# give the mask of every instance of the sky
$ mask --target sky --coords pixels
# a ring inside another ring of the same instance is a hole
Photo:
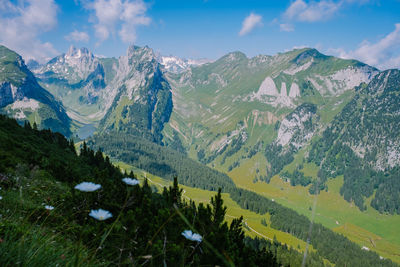
[[[313,47],[325,54],[346,58],[354,58],[383,70],[390,68],[400,68],[400,0],[259,0],[183,0],[48,0],[0,0],[0,43],[21,54],[25,60],[35,59],[42,63],[67,51],[70,46],[86,47],[96,55],[110,57],[118,57],[125,54],[129,45],[148,46],[161,54],[195,59],[204,58],[215,60],[230,52],[240,51],[251,57],[261,54],[271,55],[302,47]]]

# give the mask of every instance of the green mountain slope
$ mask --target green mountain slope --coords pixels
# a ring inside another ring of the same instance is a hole
[[[231,53],[214,62],[185,68],[177,73],[166,72],[159,63],[156,55],[149,47],[132,47],[128,49],[127,55],[114,59],[92,57],[91,61],[83,60],[85,52],[81,49],[74,57],[81,71],[73,74],[69,68],[65,56],[47,64],[55,69],[54,73],[39,73],[42,78],[41,82],[50,88],[53,77],[59,84],[59,92],[70,114],[77,120],[92,127],[98,133],[89,144],[101,148],[115,158],[136,165],[170,179],[177,174],[185,184],[207,189],[215,189],[216,185],[225,187],[210,176],[205,179],[196,178],[198,173],[205,171],[204,166],[187,169],[197,164],[177,152],[159,147],[151,142],[161,144],[187,155],[192,159],[229,174],[237,185],[270,196],[277,193],[264,191],[280,185],[281,203],[297,210],[310,208],[305,204],[294,205],[291,201],[297,197],[286,196],[300,185],[304,187],[297,190],[308,199],[320,189],[346,203],[340,196],[369,214],[376,214],[376,220],[367,227],[364,223],[349,219],[355,226],[379,235],[384,232],[373,228],[382,226],[386,216],[368,212],[372,207],[383,213],[394,214],[399,212],[398,185],[398,158],[397,109],[396,105],[398,80],[394,71],[387,77],[374,68],[354,60],[346,60],[324,55],[313,49],[299,49],[271,56],[262,55],[250,58],[239,52]],[[336,221],[320,219],[325,226],[333,227],[340,224]],[[332,215],[345,221],[348,210]],[[223,181],[232,188],[232,182],[224,176]],[[338,176],[340,182],[327,180]],[[284,190],[286,181],[292,190]],[[381,93],[377,88],[391,88]],[[388,223],[397,220],[389,216]],[[392,241],[397,244],[397,236],[393,236]],[[335,184],[335,190],[331,191],[330,184]],[[351,230],[342,229],[347,235]],[[385,231],[385,240],[390,231]],[[273,185],[266,184],[273,179]]]
[[[88,143],[110,155],[116,160],[125,162],[133,166],[161,176],[171,180],[174,175],[181,177],[182,184],[187,186],[210,190],[215,190],[217,186],[222,188],[224,193],[228,193],[232,199],[242,208],[270,217],[272,228],[288,233],[303,241],[307,241],[310,224],[310,220],[305,216],[281,205],[270,199],[243,188],[236,187],[226,174],[211,169],[193,160],[186,159],[184,155],[163,146],[158,145],[143,139],[132,136],[128,137],[123,134],[110,133],[109,135],[96,135],[90,139]],[[310,241],[313,247],[317,249],[317,254],[322,257],[339,266],[347,264],[354,266],[372,266],[386,263],[376,254],[365,250],[350,241],[342,235],[334,232],[321,224],[313,224],[314,229]]]
[[[354,87],[359,85],[363,82],[368,82],[378,73],[376,69],[354,60],[345,60],[321,54],[317,50],[305,48],[271,56],[262,55],[252,58],[247,58],[243,53],[237,52],[231,53],[214,62],[197,67],[193,67],[180,74],[166,74],[172,88],[174,108],[171,118],[164,131],[165,135],[165,143],[175,147],[177,136],[192,158],[196,158],[207,164],[211,163],[215,166],[220,166],[224,171],[237,167],[243,159],[248,157],[248,152],[263,143],[263,148],[277,138],[279,128],[275,125],[277,121],[281,121],[302,104],[308,103],[316,105],[316,114],[321,118],[321,124],[312,127],[324,127],[333,117],[349,100],[354,93]]]
[[[71,135],[70,127],[71,122],[65,111],[63,105],[59,102],[47,91],[38,84],[36,79],[26,66],[21,56],[3,46],[0,46],[0,111],[21,121],[28,120],[32,123],[35,122],[41,128],[50,128],[67,136]]]
[[[0,234],[0,265],[5,266],[13,265],[17,262],[23,265],[45,266],[55,264],[63,266],[79,265],[96,266],[149,264],[153,266],[165,265],[225,265],[229,266],[249,264],[254,267],[263,264],[270,266],[278,266],[289,263],[293,264],[301,262],[302,254],[275,241],[245,239],[242,218],[231,220],[229,226],[225,219],[226,209],[220,193],[211,198],[211,204],[198,204],[185,201],[175,179],[173,186],[164,189],[162,194],[153,192],[146,180],[142,185],[128,186],[121,179],[125,176],[103,156],[100,150],[96,153],[85,146],[76,154],[74,144],[58,133],[53,133],[48,130],[39,131],[31,128],[28,123],[23,127],[19,126],[15,120],[0,115],[0,179],[1,191],[0,211],[2,215]],[[113,216],[105,220],[97,220],[88,216],[90,209],[101,208],[111,212]],[[83,181],[90,181],[102,186],[95,192],[81,192],[73,187]],[[307,260],[308,266],[324,266],[322,259],[314,253]],[[188,229],[200,234],[201,241],[190,236],[185,238],[182,233]],[[382,261],[386,266],[390,266],[390,261]],[[134,174],[129,174],[130,179],[135,179]],[[263,246],[249,245],[254,242]],[[367,252],[372,258],[377,256]]]
[[[380,211],[400,214],[400,197],[398,193],[400,188],[399,170],[400,156],[400,131],[400,109],[398,104],[400,100],[400,70],[387,70],[376,76],[367,86],[359,87],[353,100],[344,107],[343,111],[335,117],[331,124],[323,133],[321,139],[314,143],[310,151],[309,160],[321,166],[320,175],[323,181],[344,174],[344,183],[341,189],[341,193],[347,201],[353,201],[362,210],[366,208],[364,200],[376,193],[370,205]]]

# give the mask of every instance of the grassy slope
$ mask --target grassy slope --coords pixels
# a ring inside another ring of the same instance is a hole
[[[345,201],[339,193],[340,188],[343,183],[343,177],[337,177],[339,178],[328,181],[328,192],[322,192],[318,197],[315,221],[320,223],[344,235],[361,246],[365,246],[377,252],[384,257],[400,262],[400,234],[399,230],[400,220],[400,215],[384,215],[369,207],[366,212],[362,212],[354,205]],[[254,161],[262,162],[262,155],[259,153],[250,160],[245,161],[241,166],[228,173],[237,186],[250,190],[273,199],[279,203],[311,218],[311,212],[310,207],[313,207],[314,196],[310,195],[307,187],[297,186],[293,187],[288,183],[282,181],[278,176],[274,176],[269,184],[262,182],[252,183],[255,173]],[[316,176],[317,167],[307,163],[304,170],[307,175]]]
[[[93,251],[71,239],[67,236],[63,236],[51,226],[51,221],[55,218],[62,218],[64,215],[57,209],[65,204],[59,197],[69,191],[69,187],[62,183],[54,181],[54,178],[49,178],[45,172],[41,170],[33,171],[32,169],[30,178],[25,177],[21,175],[18,181],[20,189],[6,190],[8,189],[0,189],[0,194],[2,198],[0,201],[0,212],[1,216],[0,225],[0,257],[2,266],[84,266],[105,266],[109,263],[102,264],[92,258]],[[65,221],[64,223],[57,226],[66,230],[72,229],[76,226]],[[49,211],[44,208],[45,203],[54,205],[55,210]],[[23,169],[23,165],[19,165],[19,169]]]
[[[271,239],[275,237],[279,242],[284,243],[291,247],[300,251],[304,251],[306,244],[305,242],[287,233],[271,228],[269,215],[261,215],[241,208],[237,203],[233,201],[227,193],[223,193],[224,205],[227,205],[227,221],[230,223],[233,218],[237,218],[243,216],[248,228],[245,227],[246,234],[252,237],[259,237]],[[131,166],[122,162],[115,163],[124,170],[128,171],[133,170],[136,175],[137,173],[139,181],[147,177],[151,185],[154,185],[161,192],[163,188],[173,184],[172,182],[146,172]],[[182,185],[178,185],[183,189],[183,196],[188,199],[191,199],[197,203],[209,203],[211,197],[215,195],[215,192],[190,187]],[[261,224],[261,219],[265,219],[267,223],[267,227]]]

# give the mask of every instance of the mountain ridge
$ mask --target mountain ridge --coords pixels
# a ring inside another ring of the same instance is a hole
[[[71,136],[71,122],[62,104],[58,101],[47,91],[39,85],[36,79],[26,66],[21,56],[3,46],[0,46],[0,76],[0,106],[2,113],[15,117],[22,121],[26,119],[36,123],[41,128],[51,128],[67,136]]]

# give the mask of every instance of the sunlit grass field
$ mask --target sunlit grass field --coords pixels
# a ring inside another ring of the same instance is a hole
[[[288,245],[299,251],[304,251],[306,246],[305,242],[287,233],[274,229],[270,227],[270,219],[269,215],[261,215],[251,211],[242,208],[234,201],[230,197],[228,193],[223,193],[224,204],[227,208],[226,220],[229,223],[235,218],[243,216],[245,224],[244,231],[245,229],[246,234],[252,237],[266,238],[272,240],[275,238],[280,242]],[[118,162],[117,165],[124,170],[133,171],[140,181],[144,181],[147,177],[149,184],[155,186],[160,193],[163,189],[163,187],[169,187],[172,183],[172,182],[133,167],[123,162]],[[211,198],[216,195],[216,192],[194,188],[183,185],[179,185],[183,190],[183,197],[187,200],[192,200],[197,203],[209,203]],[[267,226],[261,224],[261,220],[265,219]],[[312,246],[308,247],[312,250]]]
[[[370,206],[363,213],[352,203],[345,201],[339,192],[343,182],[343,177],[338,177],[327,181],[328,191],[323,191],[318,196],[315,217],[315,221],[344,235],[361,246],[365,246],[385,257],[400,263],[400,215],[389,215],[381,214]],[[308,187],[296,186],[292,186],[287,182],[285,182],[276,175],[271,180],[269,184],[260,181],[253,183],[255,172],[255,160],[262,156],[260,153],[251,159],[243,161],[241,166],[228,173],[237,186],[250,190],[265,196],[310,218],[312,213],[311,209],[313,205],[314,196],[308,193]],[[316,177],[318,169],[314,164],[304,164],[303,172],[308,176]],[[296,162],[296,158],[294,163],[286,167],[285,169],[292,171]],[[366,200],[369,205],[372,198]]]

